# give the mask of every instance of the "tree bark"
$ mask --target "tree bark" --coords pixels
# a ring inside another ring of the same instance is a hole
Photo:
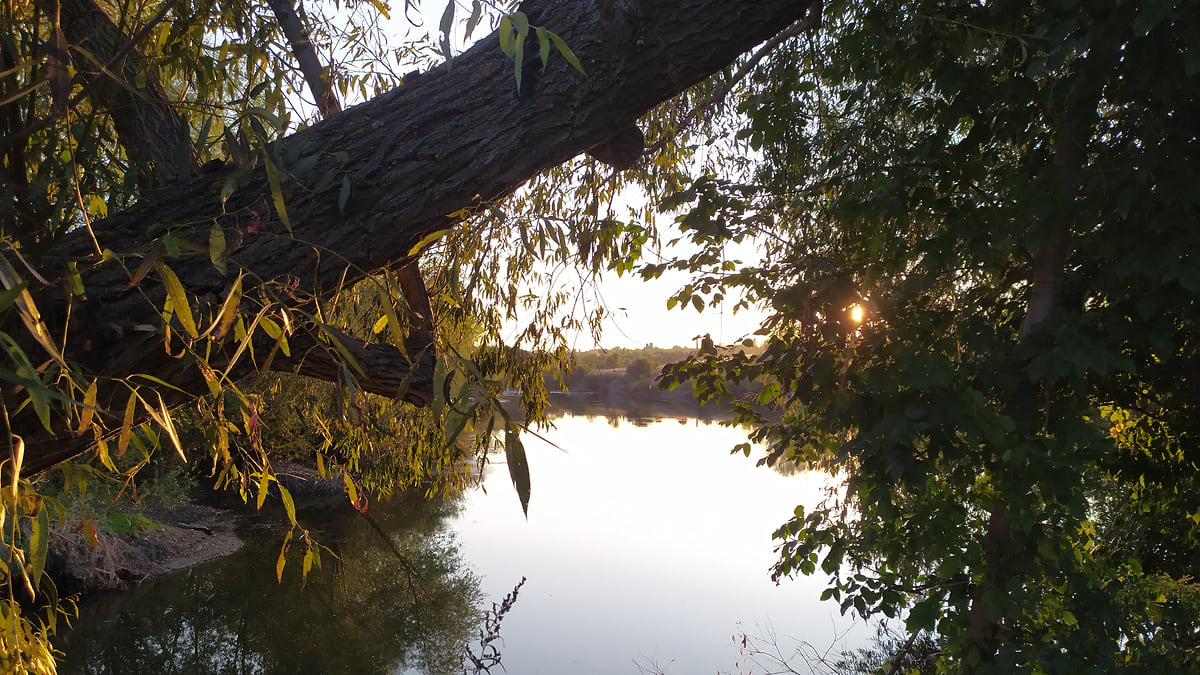
[[[58,12],[61,29],[70,47],[71,58],[78,70],[95,78],[94,91],[89,96],[103,99],[128,158],[146,172],[166,183],[189,177],[195,161],[186,123],[170,104],[154,68],[102,8],[92,0],[37,0],[48,13]]]
[[[131,270],[160,254],[154,240],[169,226],[175,239],[196,244],[202,252],[163,259],[194,298],[218,307],[233,283],[234,270],[243,269],[244,298],[269,295],[276,301],[299,305],[305,301],[277,291],[283,287],[304,289],[311,298],[322,298],[384,266],[403,264],[423,237],[456,224],[455,212],[508,195],[534,175],[623,133],[652,107],[731,63],[736,57],[803,18],[810,3],[793,0],[642,0],[635,12],[630,2],[529,0],[521,7],[531,21],[559,34],[588,70],[585,78],[555,53],[543,71],[531,36],[520,93],[514,85],[514,64],[502,55],[495,32],[452,61],[409,80],[399,88],[333,116],[280,141],[272,157],[300,159],[277,168],[290,225],[282,221],[264,168],[221,167],[148,195],[138,206],[93,225],[101,246],[117,255],[95,261],[90,240],[79,232],[33,266],[50,279],[78,260],[87,299],[67,300],[56,284],[39,290],[35,296],[55,336],[66,335],[64,355],[101,379],[100,408],[128,396],[121,379],[143,372],[171,383],[158,389],[169,405],[209,391],[201,369],[163,346],[163,284],[143,281],[131,286]],[[25,471],[40,471],[89,448],[89,439],[72,436],[64,420],[54,420],[55,437],[43,433],[30,405],[13,419],[13,430],[26,440]],[[206,251],[211,228],[220,228],[228,242],[226,274],[218,274]],[[235,351],[229,340],[215,348],[208,360],[218,365]],[[222,204],[221,189],[237,171],[240,187]],[[170,331],[181,335],[177,311]]]

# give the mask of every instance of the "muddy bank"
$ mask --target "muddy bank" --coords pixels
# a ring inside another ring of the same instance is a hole
[[[236,552],[244,544],[235,532],[242,516],[223,509],[196,504],[182,504],[177,506],[133,507],[119,513],[135,531],[117,534],[105,530],[102,524],[88,520],[73,525],[56,528],[52,534],[48,569],[62,593],[77,593],[128,588],[145,580],[187,568]]]
[[[243,503],[235,491],[215,491],[207,486],[191,490],[190,501],[174,505],[131,505],[109,514],[109,518],[117,517],[120,533],[110,531],[112,522],[102,522],[97,518],[61,525],[52,532],[48,570],[61,592],[69,594],[124,589],[153,578],[179,571],[229,555],[239,550],[245,544],[238,533],[248,531],[253,523],[284,524],[275,491],[261,512]],[[298,504],[341,498],[342,480],[319,480],[315,469],[297,464],[287,464],[276,467],[277,478],[289,489]]]

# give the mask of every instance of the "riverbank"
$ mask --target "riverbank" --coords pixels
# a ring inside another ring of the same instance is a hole
[[[236,533],[238,516],[225,509],[193,503],[182,503],[177,505],[134,506],[124,511],[109,513],[104,524],[95,519],[87,519],[72,526],[62,526],[52,531],[49,569],[60,590],[66,593],[81,593],[128,588],[149,579],[172,573],[234,553],[244,545]],[[118,523],[118,532],[111,531],[113,522]]]
[[[172,503],[130,504],[108,511],[102,516],[62,522],[51,534],[51,548],[48,569],[62,593],[75,594],[127,589],[146,581],[180,571],[230,555],[240,550],[246,544],[238,533],[256,520],[270,519],[275,512],[277,499],[270,499],[262,512],[244,503],[234,494],[199,485],[188,491],[185,497]],[[300,504],[340,497],[342,480],[320,480],[314,468],[287,462],[276,468],[278,478]]]

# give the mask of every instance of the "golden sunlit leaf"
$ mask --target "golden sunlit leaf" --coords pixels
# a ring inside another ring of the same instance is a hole
[[[434,242],[440,239],[452,231],[450,228],[439,230],[425,236],[409,250],[408,257],[414,257],[418,255]]]
[[[293,533],[293,531],[289,530],[286,535],[280,550],[276,565],[277,581],[281,583],[282,579],[282,575],[286,562],[286,556]]]
[[[118,438],[117,455],[119,457],[123,456],[129,444],[131,437],[134,418],[136,410],[136,406],[139,399],[135,391],[131,391],[126,407],[123,421]]]
[[[261,510],[269,491],[269,471],[264,468],[259,474],[260,478],[256,498],[256,508]]]
[[[281,498],[285,508],[286,513],[290,521],[293,526],[297,525],[296,516],[296,511],[294,501],[289,491],[284,487],[282,483],[277,483]]]
[[[199,336],[185,291],[179,279],[173,270],[161,261],[154,264],[164,284],[171,309],[189,336],[197,339]]]

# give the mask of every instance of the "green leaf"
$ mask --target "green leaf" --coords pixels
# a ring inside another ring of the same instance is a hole
[[[23,281],[17,285],[10,289],[0,291],[0,312],[4,312],[10,308],[16,300],[28,286],[27,282]]]
[[[222,276],[226,273],[226,264],[225,260],[226,242],[223,229],[215,221],[210,228],[209,239],[209,257],[213,265]]]
[[[292,229],[281,185],[280,175],[278,169],[275,164],[268,155],[264,155],[264,163],[272,198],[277,214],[287,230],[291,233]]]
[[[339,192],[338,201],[338,210],[340,215],[345,215],[345,209],[352,191],[352,184],[348,175],[343,175],[342,184]]]
[[[166,433],[181,460],[186,464],[187,460],[182,447],[181,441],[173,422],[170,411],[166,406],[160,394],[156,391],[154,392],[158,398],[159,408],[158,411],[148,405],[144,406],[151,416]]]
[[[95,411],[96,413],[97,389],[98,379],[92,379],[85,393],[82,407],[80,411],[80,423],[75,433],[81,435],[90,428]]]
[[[47,555],[49,534],[48,509],[43,505],[38,511],[37,517],[33,519],[29,543],[29,576],[33,589],[38,588],[45,566]]]
[[[514,56],[515,52],[515,46],[513,36],[513,30],[511,18],[507,15],[501,17],[498,33],[501,51],[510,58]]]
[[[448,35],[452,28],[457,0],[449,0],[442,16],[439,28],[443,35]]]
[[[50,388],[42,381],[41,376],[14,340],[8,335],[0,332],[0,337],[3,341],[5,349],[16,368],[16,372],[0,371],[4,378],[14,382],[25,388],[29,401],[33,406],[36,413],[46,430],[52,432],[50,424],[50,399],[55,398],[66,399],[60,393]]]
[[[237,172],[232,172],[226,179],[222,187],[220,194],[220,201],[223,208],[227,201],[237,189],[239,185],[239,176]]]
[[[119,458],[124,454],[131,440],[133,423],[137,405],[139,398],[135,390],[130,393],[126,406],[121,428],[118,437],[118,448],[117,453]]]
[[[68,272],[67,277],[68,283],[68,287],[72,296],[86,298],[86,292],[82,282],[82,278],[78,271],[77,264],[74,260],[68,263]],[[0,311],[4,310],[3,302],[0,300]]]
[[[519,11],[512,14],[512,23],[515,30],[518,43],[523,42],[528,35],[530,25],[527,15],[523,12]]]
[[[385,321],[390,330],[394,344],[398,345],[403,349],[405,336],[401,328],[396,311],[392,304],[391,300],[386,297],[381,302],[384,313],[381,319]]]
[[[167,232],[162,238],[162,244],[167,256],[173,258],[181,256],[181,241],[177,236],[170,232]]]
[[[260,322],[268,336],[276,341],[285,356],[290,356],[290,347],[285,333],[279,325],[275,321],[268,317],[262,315]]]
[[[112,459],[108,449],[108,443],[102,438],[97,441],[97,453],[103,466],[110,471],[115,474],[119,472]]]
[[[286,125],[276,114],[262,107],[250,107],[243,112],[242,116],[250,121],[265,141],[265,130],[262,130],[260,126],[253,124],[258,120],[262,120],[267,122],[277,131],[284,129]],[[264,85],[269,84],[264,81]]]
[[[934,630],[937,618],[941,616],[942,604],[940,598],[931,596],[915,604],[910,611],[906,619],[906,628],[911,632],[922,630]]]
[[[387,314],[380,315],[380,316],[372,327],[372,334],[378,334],[384,330],[389,325],[389,318]]]
[[[550,42],[548,36],[548,32],[544,27],[538,26],[535,29],[539,45],[539,56],[543,69],[547,67],[550,47]]]
[[[306,582],[308,575],[312,568],[314,559],[313,549],[310,547],[305,552],[302,563],[302,583]]]
[[[559,52],[568,62],[574,68],[587,78],[587,73],[577,57],[561,38],[557,34],[548,31],[548,35],[552,42]]]
[[[518,39],[515,46],[514,63],[514,72],[516,84],[516,88],[519,93],[522,82],[522,70],[524,57],[523,55],[524,39]]]
[[[519,497],[524,515],[528,517],[528,505],[530,500],[531,486],[530,476],[525,449],[513,424],[505,423],[505,447],[506,461],[511,479]]]

